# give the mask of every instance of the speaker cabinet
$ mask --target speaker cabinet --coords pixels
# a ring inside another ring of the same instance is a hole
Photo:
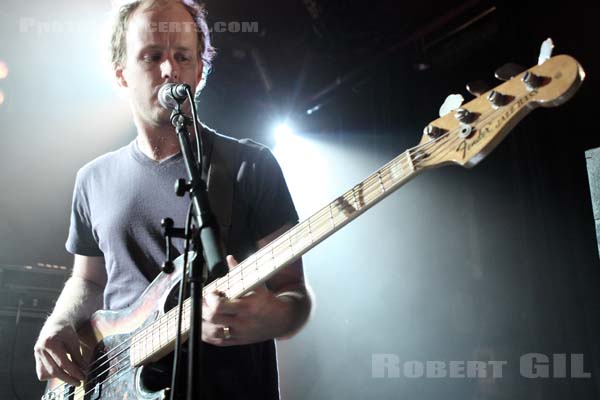
[[[585,152],[591,196],[592,200],[593,210],[597,239],[599,254],[600,256],[600,148],[594,148]]]

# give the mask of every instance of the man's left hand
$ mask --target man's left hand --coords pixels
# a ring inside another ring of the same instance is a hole
[[[249,344],[263,341],[286,335],[289,331],[292,324],[292,309],[294,300],[286,296],[277,296],[262,284],[243,297],[236,299],[227,299],[222,293],[216,292],[209,293],[204,299],[203,306],[203,324],[202,341],[218,346],[227,346]],[[239,263],[229,254],[227,261],[230,269],[235,267]]]

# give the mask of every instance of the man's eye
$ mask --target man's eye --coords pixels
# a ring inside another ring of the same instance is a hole
[[[161,55],[159,54],[147,54],[149,55],[145,55],[143,59],[146,62],[155,62],[160,61],[161,57]]]
[[[191,61],[191,58],[187,56],[183,55],[179,55],[176,57],[179,62],[187,62]]]

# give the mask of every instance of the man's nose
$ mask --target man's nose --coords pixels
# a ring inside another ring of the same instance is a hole
[[[168,78],[176,81],[179,77],[179,73],[178,71],[177,64],[171,57],[167,57],[161,64],[161,74],[163,79]]]

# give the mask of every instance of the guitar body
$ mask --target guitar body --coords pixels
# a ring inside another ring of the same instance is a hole
[[[97,399],[108,400],[137,399],[156,400],[168,398],[171,375],[171,356],[161,361],[134,368],[130,362],[130,342],[135,333],[154,322],[176,304],[176,297],[183,262],[180,257],[175,263],[175,271],[170,274],[161,273],[146,289],[136,302],[127,308],[119,311],[97,311],[91,318],[78,332],[83,356],[89,365],[86,380],[78,387],[71,386],[58,379],[49,380],[42,400],[92,400]]]

